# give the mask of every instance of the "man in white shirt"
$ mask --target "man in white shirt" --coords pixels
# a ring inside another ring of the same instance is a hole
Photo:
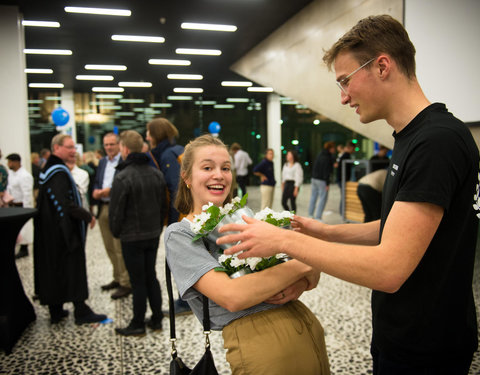
[[[242,192],[238,195],[242,196],[246,194],[246,186],[248,182],[248,166],[252,164],[252,161],[247,152],[243,151],[239,143],[233,143],[230,148],[233,154],[236,172],[236,180]]]
[[[128,296],[131,292],[131,286],[128,273],[124,261],[122,253],[120,240],[113,237],[110,229],[108,216],[110,199],[110,192],[115,173],[116,167],[121,158],[118,135],[111,133],[107,133],[104,137],[103,142],[106,153],[106,156],[100,160],[96,175],[92,194],[93,198],[100,201],[98,220],[105,248],[113,267],[113,280],[109,283],[102,286],[102,290],[106,290],[117,289],[111,296],[114,300]]]
[[[14,198],[10,205],[13,206],[29,208],[33,208],[33,177],[21,164],[21,158],[19,154],[14,153],[7,156],[7,165],[10,170],[9,173],[7,189],[8,193]],[[32,220],[30,219],[22,228],[17,241],[20,245],[20,249],[15,258],[17,259],[23,257],[28,256],[28,245],[33,242],[33,229]]]
[[[80,194],[82,201],[82,206],[88,211],[90,211],[88,199],[88,187],[90,182],[90,178],[88,172],[82,169],[77,166],[76,162],[72,161],[65,162],[65,163],[69,169],[76,184],[78,190]]]

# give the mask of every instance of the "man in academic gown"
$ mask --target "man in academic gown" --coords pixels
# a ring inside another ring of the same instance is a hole
[[[85,250],[86,226],[89,222],[92,229],[95,224],[95,217],[82,207],[81,199],[71,174],[65,162],[75,159],[75,145],[73,140],[69,135],[59,134],[52,139],[52,153],[40,175],[40,187],[37,205],[39,212],[34,222],[34,264],[35,290],[42,305],[48,305],[50,312],[51,323],[57,323],[68,315],[68,311],[63,309],[63,302],[74,302],[74,308],[75,324],[93,323],[105,320],[106,316],[102,314],[95,314],[85,302],[88,297]]]

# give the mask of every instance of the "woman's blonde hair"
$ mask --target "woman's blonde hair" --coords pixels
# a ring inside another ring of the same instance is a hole
[[[190,190],[187,186],[185,180],[191,178],[195,155],[197,149],[208,146],[215,146],[224,148],[228,152],[227,146],[218,138],[216,138],[208,134],[205,134],[189,142],[185,147],[181,163],[179,184],[175,202],[175,207],[181,214],[188,214],[192,212],[194,207],[193,204],[193,198]],[[229,203],[231,201],[233,193],[231,186],[230,190],[223,204]]]
[[[152,141],[152,147],[154,147],[164,140],[168,138],[171,144],[174,139],[179,136],[178,130],[170,121],[165,118],[155,118],[147,124],[147,130],[149,131],[150,137]]]

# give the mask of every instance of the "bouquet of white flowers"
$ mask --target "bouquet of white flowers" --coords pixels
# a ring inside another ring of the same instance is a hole
[[[192,241],[195,241],[202,237],[207,236],[214,240],[222,235],[218,232],[218,228],[228,223],[244,223],[240,216],[243,214],[279,227],[288,228],[293,217],[292,213],[288,211],[276,212],[267,207],[253,216],[253,212],[246,206],[247,194],[241,199],[237,197],[223,207],[217,207],[211,203],[202,207],[202,213],[195,216],[190,228],[196,235]],[[257,257],[251,257],[243,259],[239,259],[236,254],[232,255],[223,255],[223,249],[231,245],[221,245],[221,255],[218,260],[222,267],[215,268],[215,271],[225,272],[234,279],[239,271],[242,274],[260,271],[290,259],[284,254],[280,253],[270,257],[265,258]]]

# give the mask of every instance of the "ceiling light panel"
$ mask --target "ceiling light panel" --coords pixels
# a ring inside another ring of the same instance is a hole
[[[111,94],[97,94],[95,95],[96,99],[119,99],[123,98],[123,95]]]
[[[191,65],[191,61],[187,60],[166,59],[150,59],[149,58],[148,63],[152,65],[163,65],[182,66],[187,66]]]
[[[127,70],[127,66],[123,65],[110,65],[92,64],[88,64],[84,66],[86,70],[108,70],[119,71],[123,71]]]
[[[175,88],[172,90],[176,93],[203,93],[203,88],[188,88],[178,87],[180,88]]]
[[[150,82],[120,82],[119,81],[118,86],[123,87],[152,87],[152,83]]]
[[[24,72],[28,74],[53,74],[53,70],[51,69],[41,69],[28,68],[24,69]]]
[[[149,103],[150,107],[155,108],[168,108],[172,107],[172,104],[170,103]]]
[[[22,26],[44,27],[58,28],[60,27],[60,23],[59,22],[51,21],[40,21],[26,20],[22,20]]]
[[[222,81],[221,84],[222,86],[231,87],[247,87],[252,86],[252,82],[246,81]]]
[[[231,32],[235,32],[237,29],[237,27],[233,25],[210,24],[204,23],[191,23],[185,22],[181,24],[181,28],[184,29],[201,30],[214,31]]]
[[[173,95],[171,96],[167,96],[167,100],[191,100],[194,98],[191,96],[177,96]]]
[[[110,75],[76,75],[76,79],[79,80],[85,80],[104,81],[110,81],[114,80],[114,77]]]
[[[202,49],[182,48],[178,48],[174,51],[178,54],[200,55],[218,56],[222,54],[221,50],[213,49]]]
[[[215,107],[213,108],[218,109],[232,109],[236,107],[232,104],[217,104],[213,106]]]
[[[247,91],[252,92],[272,92],[274,91],[272,87],[249,87],[248,86]]]
[[[63,88],[64,86],[64,84],[60,83],[30,83],[28,86],[31,88]]]
[[[120,98],[119,103],[143,103],[146,101],[143,99],[121,99]]]
[[[57,55],[72,55],[72,51],[70,50],[56,49],[25,49],[23,50],[25,54],[38,54]]]
[[[122,9],[113,9],[101,8],[79,7],[66,7],[63,9],[67,12],[71,13],[92,14],[99,15],[122,16],[131,16],[131,12],[130,10]]]
[[[227,97],[226,102],[231,103],[248,103],[249,101],[249,99],[247,98],[228,98]]]
[[[163,43],[165,42],[165,38],[157,36],[146,36],[124,35],[112,35],[111,38],[112,40],[117,41],[139,42],[156,43]]]
[[[167,77],[169,79],[188,80],[202,80],[203,78],[203,76],[198,74],[168,74]]]
[[[92,90],[94,92],[124,92],[124,89],[121,87],[93,87]],[[99,97],[98,95],[97,98]]]

